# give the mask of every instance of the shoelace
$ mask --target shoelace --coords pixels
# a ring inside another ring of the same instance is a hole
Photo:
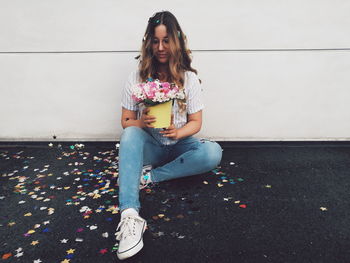
[[[147,175],[143,175],[142,178],[142,179],[140,183],[140,189],[143,189],[147,187],[153,183],[148,181],[150,180],[148,180],[150,176],[149,174],[145,174]]]
[[[143,221],[140,217],[132,216],[128,216],[121,220],[122,221],[118,224],[117,231],[119,231],[115,234],[117,240],[122,240],[120,239],[125,238],[128,236],[132,236],[136,234],[135,231],[135,226],[137,222],[143,223]]]

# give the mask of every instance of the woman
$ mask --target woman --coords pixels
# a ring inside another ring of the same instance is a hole
[[[145,220],[138,215],[140,207],[139,196],[139,189],[153,183],[207,172],[214,168],[221,162],[222,150],[218,143],[207,140],[200,140],[192,136],[201,130],[203,105],[201,97],[201,83],[197,76],[197,71],[191,67],[190,51],[186,47],[186,39],[175,16],[167,11],[157,13],[149,19],[142,45],[140,58],[139,69],[130,75],[123,91],[121,124],[124,129],[120,140],[119,157],[119,205],[121,212],[121,220],[116,233],[119,246],[117,254],[119,259],[124,259],[132,256],[141,250],[143,246],[142,237],[147,225]],[[184,89],[186,96],[186,103],[177,100],[173,105],[172,114],[172,123],[167,129],[152,128],[155,117],[148,115],[148,109],[136,104],[131,95],[133,86],[140,82],[144,82],[149,78],[158,79],[163,82],[175,83],[179,88]],[[143,165],[148,165],[148,170],[143,169]]]

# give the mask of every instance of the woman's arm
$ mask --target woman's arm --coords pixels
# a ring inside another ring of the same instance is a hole
[[[188,114],[188,122],[182,127],[178,129],[175,128],[174,124],[173,124],[164,131],[160,131],[160,133],[162,133],[164,137],[168,137],[174,139],[181,139],[195,134],[199,132],[201,128],[202,122],[202,110],[192,114]]]
[[[142,118],[138,120],[137,117],[137,113],[136,111],[128,110],[122,107],[122,113],[121,120],[121,124],[124,129],[127,127],[132,126],[136,126],[141,128],[148,127],[153,127],[151,123],[155,121],[155,117],[148,115],[147,114],[149,110],[148,108],[145,108],[141,117]]]

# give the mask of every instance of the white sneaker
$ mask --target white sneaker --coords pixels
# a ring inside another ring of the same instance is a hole
[[[139,216],[127,216],[121,220],[121,221],[118,225],[117,232],[120,228],[120,231],[115,234],[118,241],[119,239],[119,245],[117,253],[118,258],[121,260],[128,258],[136,254],[142,249],[143,245],[143,241],[142,236],[146,229],[147,225],[145,220]]]
[[[152,169],[152,165],[145,165],[143,167],[140,179],[140,185],[139,189],[143,189],[148,186],[151,182],[150,176],[148,174]],[[119,186],[119,178],[118,176],[117,183]]]

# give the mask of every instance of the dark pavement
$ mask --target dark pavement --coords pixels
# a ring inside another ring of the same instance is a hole
[[[150,189],[145,189],[140,192],[142,208],[140,214],[148,223],[148,229],[144,234],[144,250],[125,262],[315,262],[350,262],[350,142],[220,142],[224,149],[221,167],[208,173],[161,183]],[[84,146],[77,142],[54,142],[51,148],[47,142],[0,142],[0,262],[84,262],[117,262],[114,232],[120,217],[118,210],[118,166],[117,153],[114,142],[83,142]]]

